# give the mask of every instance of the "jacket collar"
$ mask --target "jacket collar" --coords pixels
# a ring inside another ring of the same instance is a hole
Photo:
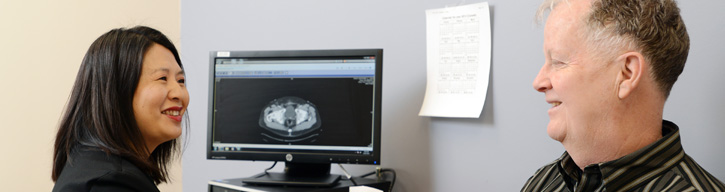
[[[651,144],[632,153],[612,161],[589,165],[582,171],[573,161],[567,151],[560,157],[558,165],[559,169],[565,176],[565,180],[570,189],[576,187],[579,192],[579,189],[589,189],[583,191],[588,191],[602,187],[609,189],[626,190],[632,189],[639,184],[654,178],[674,166],[684,158],[684,153],[680,141],[679,129],[677,125],[664,119],[662,130],[663,137]]]

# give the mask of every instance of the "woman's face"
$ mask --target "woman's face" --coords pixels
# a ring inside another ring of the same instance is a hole
[[[158,44],[154,43],[147,51],[144,56],[142,69],[138,85],[133,98],[133,105],[134,115],[139,128],[150,153],[160,144],[179,137],[181,133],[181,121],[189,102],[189,95],[184,82],[185,77],[183,72],[172,53],[166,48]]]

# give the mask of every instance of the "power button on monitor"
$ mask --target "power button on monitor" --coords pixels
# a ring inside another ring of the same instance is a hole
[[[290,154],[288,154],[285,156],[286,160],[286,161],[291,162],[293,160],[293,156]]]

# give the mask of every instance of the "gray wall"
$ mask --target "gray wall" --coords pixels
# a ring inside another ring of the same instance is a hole
[[[543,94],[534,91],[531,84],[543,61],[542,46],[543,36],[542,28],[535,25],[532,18],[540,0],[490,0],[493,43],[491,75],[488,96],[481,119],[465,119],[431,118],[417,116],[425,90],[425,10],[455,5],[461,2],[456,0],[401,0],[397,1],[371,0],[360,1],[322,0],[303,1],[295,0],[223,0],[215,1],[181,0],[181,54],[185,64],[192,101],[190,106],[191,128],[187,147],[183,157],[183,181],[185,191],[204,191],[208,180],[251,176],[270,166],[271,162],[205,160],[208,63],[208,52],[214,50],[262,50],[384,48],[384,58],[382,167],[395,169],[399,175],[395,190],[415,192],[436,191],[517,191],[536,169],[558,157],[564,151],[562,146],[548,137],[545,130],[548,122],[547,109]],[[725,1],[712,0],[708,1],[681,1],[681,7],[692,41],[691,51],[686,69],[676,85],[666,106],[664,117],[680,125],[685,150],[704,167],[721,180],[725,180],[725,149],[725,131],[722,127],[725,111],[725,91],[723,87],[725,67],[725,17],[720,9],[725,6]],[[357,175],[373,170],[373,166],[347,165],[348,170]]]

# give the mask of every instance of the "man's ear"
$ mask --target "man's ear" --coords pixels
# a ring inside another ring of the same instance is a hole
[[[628,52],[623,54],[616,59],[615,63],[621,67],[619,75],[618,97],[621,99],[628,97],[638,86],[645,74],[646,68],[645,60],[644,56],[640,53],[636,52]]]

